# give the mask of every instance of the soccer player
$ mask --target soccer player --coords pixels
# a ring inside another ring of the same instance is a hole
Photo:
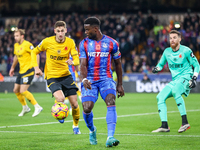
[[[93,123],[93,114],[92,110],[94,105],[98,98],[98,94],[100,93],[102,98],[105,102],[107,106],[107,113],[106,118],[108,134],[106,145],[108,147],[116,146],[119,144],[119,140],[118,140],[113,137],[114,135],[117,119],[116,107],[115,105],[116,93],[116,89],[118,93],[118,98],[124,96],[124,90],[122,84],[122,75],[121,58],[121,54],[119,50],[119,45],[115,40],[108,36],[102,34],[100,30],[100,20],[95,17],[88,17],[84,22],[84,26],[87,37],[80,42],[80,67],[82,83],[81,87],[82,99],[83,113],[83,117],[88,128],[90,132],[89,137],[90,144],[95,145],[97,144],[96,134],[97,130]],[[117,87],[115,82],[112,77],[111,62],[112,57],[114,60],[118,80]]]
[[[14,85],[14,89],[13,90],[21,104],[23,108],[21,113],[17,116],[23,116],[31,110],[26,103],[25,96],[29,102],[35,107],[35,110],[32,116],[33,117],[37,116],[43,109],[37,102],[33,96],[28,90],[29,87],[31,82],[32,82],[34,75],[34,69],[32,65],[31,64],[31,52],[33,49],[34,48],[32,44],[24,39],[25,31],[22,29],[16,29],[14,33],[14,38],[16,42],[14,45],[14,51],[15,57],[14,55],[13,63],[9,72],[9,75],[12,76],[14,75],[14,70],[18,62],[19,62],[20,67],[19,74]]]
[[[170,130],[168,126],[167,114],[166,99],[173,96],[176,102],[179,111],[182,118],[182,125],[179,129],[178,132],[180,133],[185,131],[190,128],[190,126],[187,119],[186,110],[184,100],[182,97],[182,93],[186,96],[188,96],[191,89],[195,87],[196,85],[196,80],[198,76],[200,67],[198,62],[191,49],[187,47],[180,44],[181,38],[181,33],[175,30],[171,30],[169,34],[170,47],[166,48],[159,62],[155,68],[153,68],[152,73],[156,73],[162,70],[163,66],[168,62],[169,69],[172,75],[172,81],[166,85],[164,89],[157,95],[157,99],[158,109],[159,115],[162,123],[161,127],[151,132],[169,132]],[[191,69],[193,65],[194,69]]]
[[[43,39],[39,45],[32,51],[32,61],[33,65],[35,68],[35,74],[37,75],[41,75],[43,74],[41,70],[39,68],[37,64],[36,54],[38,54],[43,51],[46,51],[46,63],[44,72],[45,74],[45,79],[47,79],[47,84],[51,91],[57,102],[64,102],[66,96],[69,100],[72,107],[73,125],[73,130],[74,134],[79,134],[81,133],[78,126],[80,116],[80,112],[79,105],[78,105],[76,92],[78,89],[76,86],[74,81],[69,70],[69,69],[68,65],[72,65],[76,66],[80,64],[79,61],[79,56],[75,44],[73,40],[65,36],[67,32],[66,23],[63,21],[57,21],[54,26],[54,30],[55,36],[53,36]],[[70,54],[73,58],[73,61],[69,58]],[[64,122],[64,120],[59,120],[60,124]]]

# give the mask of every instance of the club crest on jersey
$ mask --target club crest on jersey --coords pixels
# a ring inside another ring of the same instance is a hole
[[[35,48],[31,45],[30,48],[32,50]]]
[[[102,47],[107,48],[108,47],[106,43],[103,43]]]
[[[191,51],[190,55],[193,59],[194,56],[193,51],[192,53]]]
[[[182,55],[180,53],[179,58],[182,58]]]
[[[67,46],[66,48],[65,46],[65,50],[68,50]]]
[[[60,54],[61,52],[61,50],[57,50],[57,53]]]

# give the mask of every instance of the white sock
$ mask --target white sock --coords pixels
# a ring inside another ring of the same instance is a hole
[[[38,103],[34,105],[35,108],[39,108],[40,106]]]
[[[23,109],[28,109],[29,108],[28,105],[23,105]]]

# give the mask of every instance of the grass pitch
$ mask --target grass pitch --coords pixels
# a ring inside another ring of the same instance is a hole
[[[81,150],[106,149],[105,144],[107,136],[106,113],[106,106],[103,100],[100,97],[93,110],[94,116],[94,123],[97,128],[97,135],[98,145],[89,145],[89,131],[85,124],[81,112],[81,117],[79,125],[82,135],[73,135],[72,126],[72,116],[69,115],[65,120],[65,124],[61,124],[51,116],[51,108],[54,103],[54,98],[51,98],[51,93],[32,93],[38,102],[43,107],[43,111],[37,116],[33,118],[32,115],[34,111],[34,107],[28,102],[27,103],[32,110],[23,117],[18,117],[18,114],[21,112],[22,108],[14,93],[7,93],[9,94],[0,93],[0,149],[5,150],[59,150],[70,149]],[[200,114],[200,94],[191,94],[186,99],[184,96],[188,118],[191,128],[185,132],[181,133],[177,133],[181,125],[181,118],[176,105],[175,100],[171,98],[167,100],[168,114],[168,121],[171,131],[168,133],[151,133],[151,131],[158,128],[161,124],[157,109],[156,94],[145,94],[128,93],[122,98],[117,99],[116,103],[118,118],[116,127],[115,138],[120,139],[120,144],[114,149],[127,150],[131,149],[142,150],[186,150],[190,149],[195,150],[200,149],[200,122],[199,118]],[[79,105],[82,113],[82,106],[79,101]]]

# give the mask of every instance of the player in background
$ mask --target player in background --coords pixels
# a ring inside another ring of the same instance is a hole
[[[69,71],[70,71],[74,81],[75,81],[76,85],[77,86],[79,90],[77,92],[78,97],[81,103],[81,94],[80,89],[81,89],[79,85],[81,84],[79,84],[80,82],[79,77],[80,75],[79,66],[77,66],[69,65]],[[69,101],[67,97],[66,97],[64,102],[67,104],[69,103]],[[72,109],[70,104],[70,107],[69,112],[71,116],[72,114]],[[70,58],[72,60],[73,60],[71,56]]]
[[[98,94],[100,93],[102,98],[105,102],[107,106],[107,112],[106,119],[107,125],[108,135],[106,143],[106,147],[118,146],[119,141],[113,137],[114,135],[117,119],[116,106],[115,104],[116,94],[118,91],[118,98],[124,96],[124,90],[122,84],[122,75],[121,58],[121,54],[119,50],[119,46],[117,42],[113,39],[107,36],[102,34],[100,30],[100,20],[95,17],[89,17],[84,21],[84,25],[85,31],[87,38],[86,38],[80,42],[80,69],[82,82],[81,87],[82,99],[83,113],[83,117],[88,128],[90,132],[89,137],[90,144],[95,145],[97,144],[96,134],[97,130],[93,123],[93,114],[92,110],[98,98]],[[118,81],[117,82],[117,88],[115,82],[112,77],[111,62],[112,57],[114,60]]]
[[[16,82],[15,82],[13,91],[16,95],[18,99],[22,105],[23,108],[21,113],[17,116],[23,116],[31,110],[26,103],[25,96],[29,102],[35,107],[35,110],[32,116],[33,117],[37,116],[43,109],[37,102],[34,97],[28,90],[29,87],[32,80],[33,80],[34,74],[34,69],[31,63],[31,52],[33,49],[34,48],[32,44],[24,39],[25,31],[26,30],[20,29],[16,29],[14,32],[14,38],[16,42],[14,45],[14,51],[15,57],[14,55],[13,63],[9,72],[9,75],[12,76],[14,75],[14,70],[18,62],[19,62],[20,67],[19,74],[17,77]],[[38,57],[38,63],[39,61],[39,54]]]
[[[35,74],[37,75],[41,75],[43,74],[41,70],[39,68],[36,62],[37,62],[36,55],[43,51],[47,52],[46,53],[46,63],[44,72],[45,74],[45,79],[47,79],[47,84],[51,91],[57,102],[64,102],[66,96],[68,98],[72,107],[73,125],[73,130],[74,134],[79,134],[81,133],[78,126],[80,115],[80,109],[77,100],[77,96],[76,92],[78,89],[76,86],[74,81],[69,70],[69,69],[68,65],[72,65],[75,66],[79,65],[79,56],[75,44],[73,40],[65,36],[67,32],[66,23],[63,21],[57,21],[54,26],[54,30],[55,36],[48,37],[41,41],[41,42],[32,52],[32,63],[35,68]],[[64,120],[59,120],[60,124],[64,122]],[[73,56],[73,61],[69,58],[71,54],[72,58]]]
[[[173,96],[176,102],[179,111],[182,118],[182,124],[178,131],[180,133],[185,131],[190,128],[187,118],[186,110],[184,100],[182,97],[182,93],[186,96],[188,96],[191,89],[195,87],[200,68],[199,64],[191,49],[187,47],[180,44],[181,38],[181,33],[175,30],[171,30],[169,34],[170,46],[164,50],[163,54],[159,62],[155,68],[153,68],[152,73],[156,73],[162,70],[163,66],[168,62],[169,69],[172,75],[172,81],[168,84],[165,87],[157,96],[157,98],[158,110],[161,121],[162,122],[161,127],[156,130],[152,131],[153,132],[169,132],[170,130],[168,126],[167,114],[166,99]],[[191,69],[193,65],[194,69]]]

